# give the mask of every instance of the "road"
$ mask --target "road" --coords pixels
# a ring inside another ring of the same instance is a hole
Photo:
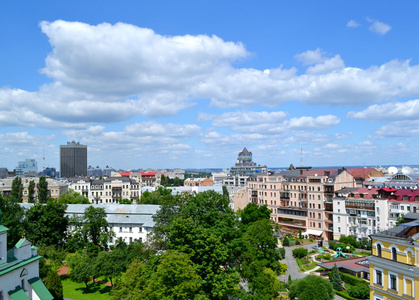
[[[288,281],[288,276],[291,275],[291,280],[302,278],[308,275],[308,274],[300,272],[297,264],[293,256],[292,255],[292,250],[296,248],[300,248],[301,247],[306,248],[310,251],[312,246],[317,245],[317,243],[312,243],[314,244],[310,244],[303,246],[296,246],[288,247],[284,248],[286,249],[285,258],[280,262],[287,264],[288,268],[287,274],[277,277],[282,281]],[[345,299],[335,294],[334,299],[335,300],[345,300]],[[323,246],[328,247],[328,243],[326,241]]]

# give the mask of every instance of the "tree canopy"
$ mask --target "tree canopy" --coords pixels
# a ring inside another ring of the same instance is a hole
[[[48,200],[48,183],[45,176],[41,176],[37,185],[38,195],[38,202],[41,203],[46,203]]]
[[[13,180],[12,183],[11,192],[11,196],[13,200],[13,201],[21,203],[23,199],[23,186],[21,177],[16,176]]]
[[[266,205],[259,206],[258,204],[254,203],[249,203],[243,210],[240,215],[242,224],[244,225],[248,225],[259,220],[267,219],[271,219],[270,218],[272,211],[266,207],[268,206]]]
[[[69,189],[62,194],[61,194],[58,200],[59,203],[70,204],[90,204],[89,200],[85,197],[71,189]]]
[[[321,277],[313,275],[309,275],[301,279],[293,280],[289,288],[289,296],[291,300],[298,298],[298,300],[310,300],[314,299],[319,300],[333,300],[334,296],[333,288],[331,283],[327,280]]]

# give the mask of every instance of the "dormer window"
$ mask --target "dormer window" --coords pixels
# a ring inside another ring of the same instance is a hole
[[[382,256],[382,251],[381,246],[379,243],[377,246],[377,256],[380,257]]]
[[[392,249],[392,259],[393,261],[397,261],[397,250],[394,246]]]

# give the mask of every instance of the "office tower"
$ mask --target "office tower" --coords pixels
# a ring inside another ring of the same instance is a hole
[[[80,176],[87,176],[87,145],[82,145],[78,142],[72,141],[71,143],[67,141],[67,145],[60,145],[60,177],[66,178]]]

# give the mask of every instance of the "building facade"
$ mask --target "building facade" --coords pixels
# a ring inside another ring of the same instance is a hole
[[[36,175],[38,171],[37,163],[35,159],[25,159],[24,161],[20,161],[18,162],[18,166],[16,167],[15,172],[16,176],[24,176],[24,174],[31,173],[33,173],[36,177]]]
[[[213,180],[209,178],[189,178],[184,181],[184,186],[189,186],[187,187],[196,186],[213,186],[214,184]]]
[[[249,152],[246,147],[240,152],[239,152],[236,164],[232,167],[229,172],[227,178],[224,179],[223,184],[227,186],[241,186],[245,187],[248,178],[253,175],[259,173],[265,173],[268,171],[267,166],[262,166],[255,163],[252,159],[252,152]]]
[[[31,243],[24,238],[20,239],[16,245],[11,249],[7,251],[7,234],[8,228],[2,225],[2,213],[0,210],[0,300],[31,299],[52,300],[53,298],[49,291],[47,290],[39,276],[39,261],[42,257],[37,254],[37,247],[31,245]]]
[[[419,219],[412,222],[403,224],[393,228],[370,236],[372,241],[372,256],[369,257],[370,277],[370,299],[377,300],[410,299],[419,299]]]
[[[60,145],[60,175],[62,178],[66,178],[80,176],[87,176],[87,146],[74,141],[72,142],[68,142],[67,145]]]

